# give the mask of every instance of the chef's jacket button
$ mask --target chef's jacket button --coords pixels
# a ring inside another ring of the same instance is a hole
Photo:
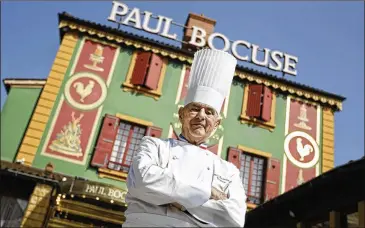
[[[210,167],[207,167],[207,170],[210,170]]]
[[[173,156],[173,160],[176,160],[178,158],[175,156]]]

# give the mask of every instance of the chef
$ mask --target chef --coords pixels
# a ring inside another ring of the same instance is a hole
[[[195,53],[192,65],[188,89],[184,107],[179,109],[179,118],[182,125],[182,132],[178,139],[168,139],[164,140],[147,136],[142,139],[139,149],[134,156],[127,180],[128,193],[126,199],[128,207],[125,213],[126,220],[122,227],[244,227],[246,208],[246,197],[239,171],[235,166],[209,151],[204,143],[214,133],[221,121],[219,114],[221,107],[231,85],[237,61],[233,56],[224,51],[204,49]]]

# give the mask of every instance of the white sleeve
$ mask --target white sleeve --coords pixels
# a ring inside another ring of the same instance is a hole
[[[169,169],[160,167],[159,162],[159,156],[167,156],[163,153],[168,153],[168,148],[163,148],[150,137],[144,137],[141,142],[140,146],[133,159],[128,176],[127,182],[128,192],[134,197],[155,205],[161,205],[176,202],[182,205],[186,208],[191,208],[199,206],[207,202],[211,194],[210,190],[204,189],[201,188],[200,183],[192,178],[189,180],[180,181]]]
[[[188,210],[193,214],[197,216],[197,218],[215,225],[217,227],[243,227],[245,222],[245,216],[247,208],[246,203],[246,196],[238,170],[237,169],[237,173],[232,177],[232,181],[228,188],[228,200],[210,200],[205,203],[201,207]]]

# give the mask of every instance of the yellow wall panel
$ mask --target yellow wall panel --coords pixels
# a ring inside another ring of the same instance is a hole
[[[65,74],[67,69],[66,67],[58,65],[53,65],[51,69],[53,71],[55,71],[62,74]]]
[[[64,67],[68,67],[69,61],[67,60],[62,60],[64,59],[57,58],[54,62],[54,64],[56,64]]]
[[[44,90],[41,96],[41,98],[44,98],[51,101],[55,101],[57,97],[57,95],[50,93],[49,93],[45,91]]]
[[[54,102],[44,99],[40,99],[38,103],[38,105],[41,105],[43,107],[52,108],[54,104]]]
[[[323,166],[332,167],[334,167],[334,162],[332,161],[324,160],[322,161],[323,165]]]
[[[48,116],[46,116],[36,113],[35,112],[32,118],[33,119],[39,122],[46,123],[48,122]]]
[[[59,50],[61,52],[72,55],[74,47],[73,49],[73,47],[61,46]]]
[[[72,55],[68,53],[62,52],[58,52],[56,58],[63,60],[69,61],[71,59]]]
[[[323,122],[323,126],[329,127],[330,128],[334,128],[334,122],[327,120],[324,119]]]
[[[43,90],[50,93],[57,94],[58,94],[59,90],[59,87],[56,87],[51,85],[47,83]]]
[[[25,137],[23,143],[29,145],[36,147],[39,145],[40,141],[40,139],[35,138],[28,136],[29,137]]]
[[[28,155],[32,154],[35,154],[37,150],[37,147],[27,145],[23,144],[22,146],[21,144],[20,150],[21,152],[25,152],[25,154],[30,154]]]
[[[47,83],[48,84],[56,87],[60,87],[62,83],[62,80],[57,80],[52,78],[48,78]]]
[[[46,124],[33,120],[32,120],[29,126],[29,128],[35,129],[39,130],[44,131],[44,130],[46,126]]]
[[[40,139],[42,137],[43,131],[38,130],[34,129],[32,129],[28,128],[26,135],[27,136],[25,137],[30,136],[36,137]]]
[[[62,81],[64,77],[64,74],[59,73],[54,71],[52,71],[49,75],[48,80],[51,78],[57,80]]]

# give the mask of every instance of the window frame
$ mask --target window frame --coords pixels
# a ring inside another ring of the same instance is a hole
[[[125,181],[128,175],[128,173],[111,169],[107,167],[99,167],[98,170],[99,177],[112,179],[120,181],[120,180]],[[120,119],[120,121],[125,123],[125,122],[129,123],[133,126],[137,125],[138,126],[145,127],[146,131],[145,130],[145,135],[147,134],[148,128],[154,126],[152,122],[144,120],[134,117],[119,113],[118,112],[115,116]]]
[[[247,116],[246,112],[247,108],[249,92],[249,85],[251,84],[246,83],[244,86],[244,91],[242,103],[242,108],[240,116],[240,120],[241,124],[245,124],[257,126],[266,129],[270,131],[273,131],[276,126],[275,123],[276,103],[276,93],[271,87],[272,95],[271,114],[271,118],[269,122],[265,122],[265,121]]]
[[[267,173],[267,164],[272,156],[272,154],[267,152],[262,151],[257,149],[251,148],[241,145],[237,145],[237,149],[240,150],[241,154],[246,154],[251,156],[256,157],[264,158],[263,175],[263,177],[261,189],[262,201],[261,204],[265,202],[265,197],[264,197],[266,189]],[[253,209],[257,207],[258,205],[246,201],[246,202],[248,209]],[[244,185],[243,181],[243,177],[240,177],[243,185]],[[240,168],[239,171],[241,172]]]
[[[124,134],[124,133],[126,129],[122,129],[120,128],[121,124],[128,125],[130,125],[130,130],[129,128],[125,147],[123,151],[119,151],[120,144],[118,145],[115,144],[118,139],[115,139],[113,147],[118,146],[118,151],[117,149],[115,156],[116,154],[115,160],[117,161],[111,161],[111,157],[112,158],[115,151],[113,150],[111,153],[111,155],[107,165],[107,169],[113,170],[124,173],[128,173],[129,171],[130,165],[127,164],[127,157],[130,156],[129,151],[130,148],[132,143],[133,137],[135,133],[136,127],[140,129],[144,129],[144,132],[142,138],[138,139],[141,140],[145,135],[146,137],[147,130],[148,130],[146,126],[144,126],[127,121],[123,120],[121,120],[119,125],[118,128],[122,130]],[[111,165],[119,167],[120,167],[120,171],[109,167]],[[132,160],[134,155],[136,148],[133,148]],[[125,169],[123,168],[128,168],[128,172],[123,170]],[[123,140],[119,140],[120,143],[123,143]],[[120,134],[122,138],[126,135],[122,135]],[[116,138],[118,136],[117,132]],[[117,157],[122,156],[119,158]]]
[[[135,66],[138,53],[141,50],[134,50],[131,59],[128,71],[125,80],[122,84],[123,91],[128,92],[135,92],[140,93],[146,96],[151,97],[157,100],[161,97],[162,93],[162,89],[167,67],[168,61],[166,57],[161,56],[162,60],[162,65],[161,72],[159,78],[158,86],[156,90],[151,90],[142,86],[132,84],[131,81]],[[152,54],[158,55],[157,54],[152,52],[153,51],[148,51]]]

